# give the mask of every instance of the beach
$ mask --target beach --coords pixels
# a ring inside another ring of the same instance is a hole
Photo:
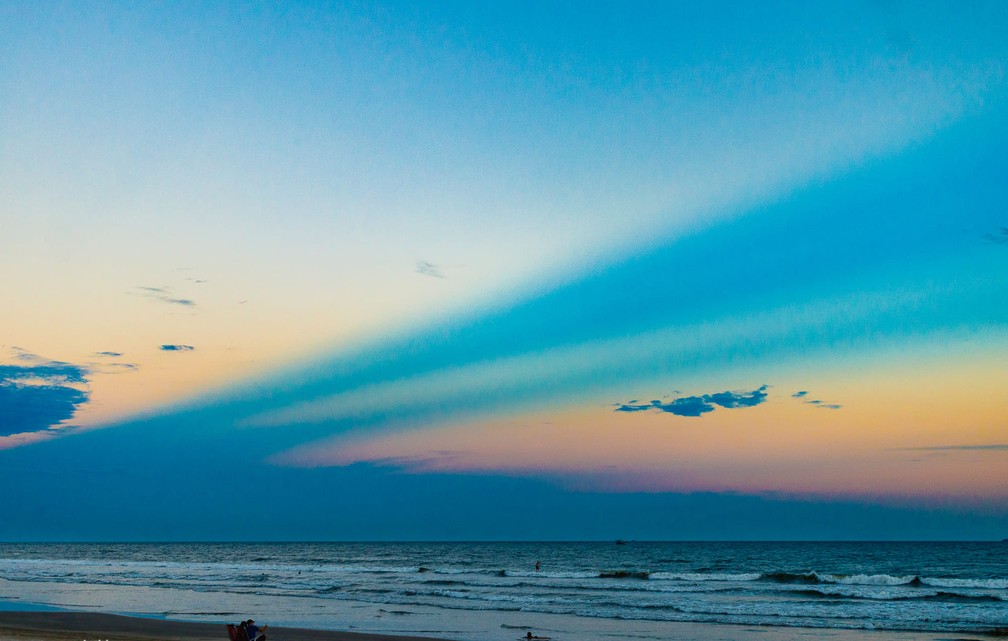
[[[225,624],[220,624],[174,621],[88,612],[11,612],[0,612],[0,639],[14,641],[78,641],[104,639],[119,641],[220,641],[228,639]],[[401,636],[277,627],[267,629],[268,638],[289,641],[414,641],[422,637]]]
[[[0,641],[227,641],[225,623],[208,623],[167,620],[89,612],[72,612],[0,611]],[[836,641],[950,641],[951,637],[943,635],[897,632],[857,630],[832,630],[793,628],[759,628],[748,626],[676,623],[667,625],[665,639],[675,641],[810,641],[816,638]],[[268,636],[271,641],[429,641],[438,637],[382,634],[270,626]],[[522,638],[513,631],[499,630],[499,638],[506,641]],[[981,640],[990,635],[966,635],[955,637],[955,641]],[[633,638],[623,637],[611,630],[606,634],[612,638]],[[457,637],[447,641],[466,638]]]

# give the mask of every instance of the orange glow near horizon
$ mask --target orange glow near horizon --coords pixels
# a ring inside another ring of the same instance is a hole
[[[374,436],[343,437],[293,450],[277,458],[281,464],[320,466],[369,462],[400,467],[412,472],[486,472],[561,478],[578,487],[616,491],[724,491],[851,496],[956,497],[982,499],[1006,495],[1008,484],[1006,449],[961,449],[965,446],[1004,445],[1008,402],[1003,393],[1005,366],[994,356],[984,361],[924,369],[874,370],[860,378],[832,379],[829,385],[812,386],[816,394],[844,406],[838,410],[820,408],[790,397],[797,387],[783,384],[771,388],[768,400],[758,407],[716,411],[695,419],[652,411],[629,413],[615,412],[610,404]]]

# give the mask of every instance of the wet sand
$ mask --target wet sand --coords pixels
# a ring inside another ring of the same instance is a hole
[[[225,624],[196,623],[85,612],[23,612],[1,611],[0,616],[0,640],[7,641],[119,641],[229,641]],[[290,628],[270,626],[267,631],[269,641],[431,641],[429,637],[394,636],[390,635]]]
[[[226,623],[202,623],[126,616],[91,612],[52,611],[0,611],[0,641],[228,641]],[[664,627],[664,634],[657,637],[673,641],[992,641],[994,637],[1008,637],[1008,631],[1000,630],[984,633],[939,633],[741,626],[717,624],[673,623]],[[270,626],[268,630],[268,641],[438,641],[439,637],[425,637]],[[617,639],[634,637],[623,637],[618,628],[599,630],[608,638]],[[516,641],[517,630],[501,631],[502,641]],[[607,622],[599,621],[600,628],[610,628]]]

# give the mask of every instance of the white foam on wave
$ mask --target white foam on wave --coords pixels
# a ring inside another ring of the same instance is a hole
[[[824,585],[812,586],[804,590],[799,588],[799,592],[807,592],[811,594],[820,594],[824,596],[831,596],[864,599],[879,601],[903,600],[912,597],[937,596],[936,591],[921,592],[908,586],[881,586],[846,584]],[[792,586],[786,588],[791,591]]]
[[[919,577],[915,575],[896,575],[881,574],[869,575],[865,574],[847,575],[819,574],[814,572],[812,574],[822,583],[832,583],[844,585],[863,585],[890,586],[909,585],[919,581],[919,585],[944,588],[967,588],[997,590],[1003,590],[1008,589],[1008,579],[988,578],[970,578],[966,579],[952,578]]]
[[[554,571],[543,571],[539,572],[531,571],[505,570],[503,575],[507,577],[529,578],[540,577],[554,579],[576,579],[599,578],[601,572],[579,571],[562,572]]]
[[[567,603],[577,603],[577,601],[557,596],[548,597],[529,595],[520,595],[500,594],[489,592],[478,593],[458,590],[441,589],[431,591],[432,595],[446,598],[459,599],[497,603],[508,603],[520,606],[547,605],[557,605]]]
[[[838,575],[813,573],[821,583],[833,583],[845,585],[861,585],[890,586],[905,585],[912,582],[917,578],[916,575],[909,575],[895,576],[884,574],[866,575],[868,574],[846,575]]]
[[[944,578],[922,578],[921,582],[926,585],[944,588],[969,588],[999,590],[1008,590],[1008,579],[996,579],[992,578],[984,579],[966,579]]]
[[[729,582],[746,582],[755,581],[761,578],[763,574],[757,573],[724,573],[720,574],[714,573],[710,574],[706,573],[683,573],[655,572],[650,574],[649,578],[652,580],[668,580],[698,582],[712,581]]]

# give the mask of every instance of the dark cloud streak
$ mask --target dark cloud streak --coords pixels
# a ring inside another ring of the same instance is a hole
[[[810,405],[822,409],[837,410],[842,409],[843,405],[832,403],[827,403],[819,399],[809,399],[808,396],[809,392],[805,390],[801,390],[791,395],[792,398],[800,400],[804,404]]]
[[[22,361],[30,360],[37,363],[32,365],[0,365],[0,437],[45,430],[73,417],[78,407],[90,400],[86,387],[88,370],[62,361],[48,361],[23,350],[15,349],[15,357]]]
[[[196,303],[193,299],[177,297],[172,289],[168,287],[160,287],[138,286],[136,290],[140,290],[140,295],[146,298],[153,300],[170,304],[192,307],[196,307]]]
[[[717,406],[727,409],[735,409],[755,406],[764,402],[767,397],[766,390],[768,386],[764,385],[751,392],[737,392],[727,391],[701,395],[681,397],[665,403],[660,400],[653,400],[648,404],[620,404],[615,411],[629,413],[653,410],[685,417],[698,417],[715,410]]]
[[[897,448],[897,451],[939,452],[966,451],[1008,451],[1008,444],[989,444],[985,445],[958,445],[936,446],[919,447]]]
[[[53,361],[47,363],[31,366],[0,365],[0,385],[8,383],[22,385],[30,384],[34,381],[56,381],[60,383],[72,383],[83,384],[87,382],[86,376],[87,372],[84,368],[58,361]]]
[[[102,365],[103,371],[100,373],[115,373],[115,370],[121,370],[131,372],[139,371],[140,367],[137,363],[111,363]]]
[[[999,244],[1008,244],[1008,227],[1001,227],[998,233],[994,234],[985,234],[985,239],[992,243]]]
[[[415,272],[419,274],[436,278],[444,279],[445,277],[439,266],[433,263],[423,260],[419,260],[416,264]]]
[[[195,347],[190,345],[174,344],[162,344],[159,349],[162,351],[183,352],[194,351]]]

